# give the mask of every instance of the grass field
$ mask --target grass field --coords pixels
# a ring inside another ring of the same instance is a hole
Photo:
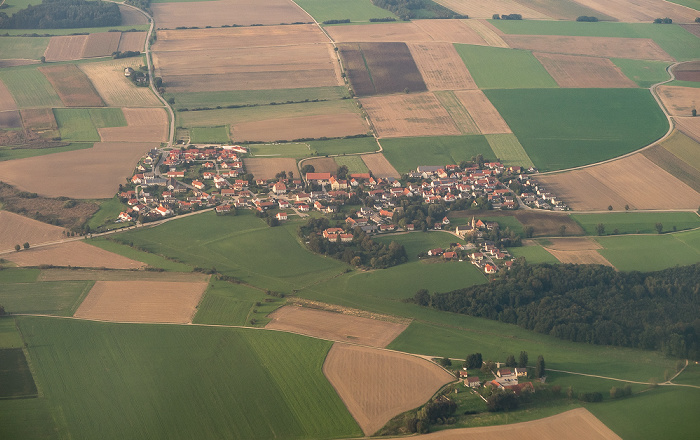
[[[0,349],[15,348],[21,348],[23,345],[20,335],[16,328],[14,318],[8,317],[0,318]]]
[[[282,103],[289,101],[336,100],[349,97],[347,87],[324,87],[291,89],[259,90],[222,91],[212,92],[187,92],[165,95],[175,99],[175,109],[207,107],[213,108],[218,106],[239,105],[267,105],[273,102]]]
[[[700,231],[695,230],[673,234],[638,236],[600,237],[595,238],[605,248],[598,251],[619,270],[630,271],[634,270],[643,271],[653,271],[680,265],[686,265],[700,262]]]
[[[179,262],[172,261],[155,254],[138,250],[126,245],[109,241],[103,238],[94,238],[86,241],[87,243],[100,248],[146,264],[149,266],[163,269],[167,271],[182,272],[191,272],[193,267]]]
[[[58,95],[44,75],[35,68],[28,68],[0,69],[0,78],[10,91],[14,98],[19,108],[52,107],[62,107],[63,104]]]
[[[694,362],[690,362],[685,369],[677,378],[672,381],[673,383],[684,384],[688,384],[693,385],[700,386],[700,365]]]
[[[9,313],[30,313],[47,314],[63,316],[71,316],[94,283],[90,281],[57,281],[55,282],[11,283],[4,284],[0,292],[0,302]]]
[[[644,89],[524,89],[520,90],[485,90],[486,95],[504,118],[536,166],[543,172],[588,164],[616,157],[642,147],[661,137],[668,130],[668,123],[652,96]]]
[[[299,336],[267,331],[171,325],[125,325],[27,317],[18,322],[27,341],[36,379],[52,412],[62,414],[55,419],[56,431],[73,438],[231,438],[261,439],[274,437],[291,439],[352,437],[360,434],[360,430],[321,371],[322,363],[332,343]]]
[[[18,11],[26,8],[28,5],[33,4],[32,0],[8,0],[5,2],[9,7],[3,10],[9,16],[14,15]]]
[[[464,135],[462,136],[446,136],[385,139],[381,141],[385,156],[399,173],[405,173],[422,165],[437,165],[458,164],[464,160],[469,160],[480,153],[486,159],[496,159],[495,155],[486,139],[483,135]]]
[[[65,146],[50,148],[13,149],[9,147],[0,147],[0,161],[17,159],[64,152],[82,149],[93,148],[93,143],[81,143],[71,143]]]
[[[369,171],[366,165],[362,159],[360,155],[355,155],[351,156],[338,156],[334,158],[335,161],[338,167],[347,166],[350,173],[368,173]]]
[[[535,57],[528,51],[492,47],[455,44],[455,48],[460,55],[479,88],[488,89],[557,88],[557,84]],[[509,65],[507,69],[502,68]]]
[[[253,144],[248,145],[251,154],[254,157],[258,156],[263,157],[279,157],[300,159],[311,156],[311,151],[307,143],[289,143]]]
[[[527,168],[535,166],[514,134],[489,134],[485,136],[496,157],[498,157],[504,165],[509,165],[520,166]]]
[[[687,87],[700,88],[700,82],[681,81],[675,80],[665,84],[669,86]]]
[[[689,7],[690,8],[700,11],[700,0],[670,0],[671,3],[673,3]]]
[[[96,128],[119,127],[126,127],[127,123],[126,119],[121,108],[105,108],[101,109],[97,108],[91,108],[89,111],[92,121]]]
[[[310,149],[320,155],[335,155],[357,153],[374,152],[378,150],[379,148],[375,139],[371,135],[366,137],[363,137],[347,139],[340,139],[309,141],[308,144]]]
[[[696,228],[700,227],[700,218],[696,213],[690,212],[616,212],[612,213],[590,214],[572,214],[571,217],[582,226],[587,235],[597,235],[596,226],[600,223],[605,225],[606,234],[611,235],[616,228],[620,234],[632,234],[636,233],[649,234],[654,234],[657,232],[655,228],[655,223],[662,223],[664,232],[672,231],[674,226],[678,230],[682,230]]]
[[[458,242],[463,245],[463,241],[451,234],[444,232],[437,231],[435,232],[416,232],[387,236],[379,236],[374,239],[378,242],[388,244],[393,240],[405,247],[409,261],[418,261],[418,254],[422,252],[426,252],[431,249],[439,248],[449,248],[450,243]]]
[[[101,201],[99,209],[88,221],[88,226],[94,231],[100,228],[111,229],[111,227],[118,227],[123,224],[115,224],[114,222],[118,217],[120,212],[125,210],[129,207],[122,203],[116,195],[114,198]]]
[[[224,126],[204,127],[194,127],[190,128],[191,143],[225,143],[230,141],[229,132],[229,126],[225,125]]]
[[[147,31],[150,25],[124,25],[122,26],[115,26],[92,28],[77,28],[55,29],[43,29],[39,30],[35,29],[3,29],[3,33],[7,33],[12,36],[37,33],[41,35],[58,36],[63,35],[84,34],[104,32],[111,30],[126,31],[134,29],[141,31]]]
[[[61,135],[62,140],[77,142],[81,141],[86,142],[100,142],[100,137],[94,124],[91,114],[91,109],[67,109],[55,108],[54,113]]]
[[[225,325],[237,325],[241,326],[248,325],[264,326],[270,320],[265,316],[283,304],[285,300],[265,295],[264,291],[247,286],[213,279],[204,294],[203,298],[198,307],[198,311],[194,317],[193,323]]]
[[[666,69],[669,63],[661,61],[655,61],[635,60],[615,58],[610,60],[629,78],[643,88],[647,88],[656,83],[669,79],[669,75]]]
[[[328,20],[339,19],[349,19],[353,22],[369,22],[369,18],[379,18],[388,17],[399,18],[389,11],[373,5],[370,0],[299,0],[298,5],[312,16],[316,21],[321,22]]]
[[[532,264],[545,263],[558,264],[559,262],[556,258],[542,247],[538,245],[533,245],[529,246],[525,246],[508,248],[509,251],[514,258],[524,257],[528,263]]]
[[[28,59],[39,60],[43,55],[48,45],[49,39],[48,37],[0,37],[0,59]]]

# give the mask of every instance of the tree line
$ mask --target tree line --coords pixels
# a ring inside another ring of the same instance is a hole
[[[465,19],[469,16],[458,14],[449,9],[430,0],[372,0],[372,3],[376,6],[391,11],[403,20],[408,20],[418,18],[424,18],[418,16],[418,10],[428,11],[433,15],[429,18],[450,19]]]
[[[110,2],[78,0],[44,0],[41,4],[34,6],[30,5],[26,8],[17,12],[10,17],[6,13],[0,12],[0,28],[9,29],[57,29],[94,27],[117,26],[121,24],[121,15],[118,5]]]

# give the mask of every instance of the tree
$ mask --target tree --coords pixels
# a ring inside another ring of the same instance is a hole
[[[505,363],[506,367],[516,367],[517,364],[516,363],[515,358],[513,354],[510,354],[506,359]]]
[[[19,252],[21,248],[22,247],[18,244],[16,244],[15,247],[14,247],[17,252]]]
[[[482,354],[480,353],[472,353],[474,354],[469,354],[466,358],[464,365],[465,368],[470,369],[474,369],[481,368],[481,367],[483,363]]]
[[[545,367],[545,363],[544,359],[542,355],[539,355],[536,363],[535,370],[535,377],[540,378],[544,377],[546,373]]]
[[[628,204],[627,203],[624,207],[625,211],[628,211],[630,208]]]
[[[519,357],[518,367],[520,368],[524,368],[527,367],[528,359],[528,353],[525,351],[521,351]]]
[[[307,164],[308,165],[304,165],[301,169],[301,173],[305,175],[309,173],[311,173],[315,172],[315,168],[313,165]]]
[[[26,251],[27,248],[28,250],[30,246],[29,242],[25,242],[23,245],[23,247]]]
[[[452,364],[451,360],[447,357],[442,357],[439,362],[441,366],[445,367],[446,368],[451,366]]]
[[[532,238],[534,234],[534,227],[532,226],[526,226],[524,229],[524,231],[526,238]]]
[[[515,410],[518,406],[518,399],[514,392],[510,390],[496,390],[487,400],[487,404],[489,411],[493,412],[507,410]]]
[[[661,234],[663,230],[663,226],[662,223],[658,222],[655,224],[655,228],[658,234]]]
[[[337,179],[342,180],[346,180],[348,175],[349,171],[348,167],[345,165],[343,165],[337,168]]]
[[[570,399],[572,399],[574,395],[573,387],[571,386],[570,385],[567,389],[567,397]]]
[[[607,209],[610,211],[614,210],[613,209],[613,206],[611,205],[609,205]]]
[[[430,296],[428,290],[424,289],[419,289],[414,296],[414,300],[416,304],[423,306],[428,306],[430,303]]]
[[[697,111],[694,107],[691,111],[691,115],[694,117],[697,116]]]
[[[566,225],[561,225],[559,229],[559,235],[564,236],[565,236],[566,230]]]
[[[600,223],[596,225],[596,229],[597,235],[601,236],[605,234],[605,227],[603,223]]]
[[[0,304],[0,316],[5,316],[7,314],[6,310],[5,310],[3,305]]]

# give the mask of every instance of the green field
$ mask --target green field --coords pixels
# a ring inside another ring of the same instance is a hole
[[[479,88],[488,89],[558,88],[557,84],[536,58],[529,51],[482,46],[455,44],[457,51],[460,55]]]
[[[700,11],[700,0],[668,0],[672,3],[675,3],[684,6]]]
[[[676,131],[668,138],[663,143],[663,148],[665,149],[681,160],[697,170],[700,171],[700,145],[695,141],[681,132]]]
[[[433,93],[440,103],[450,116],[459,130],[461,134],[476,134],[480,133],[480,130],[465,107],[452,91],[435,91]]]
[[[484,92],[506,121],[536,166],[542,171],[549,171],[589,164],[616,157],[643,147],[664,135],[668,128],[668,121],[647,89],[522,89],[518,90],[488,90]]]
[[[404,246],[409,259],[409,261],[418,261],[418,254],[427,252],[428,250],[438,248],[449,248],[451,243],[457,242],[464,245],[464,241],[447,232],[437,231],[431,232],[415,232],[405,233],[387,236],[377,236],[375,240],[380,243],[389,244],[392,240]],[[453,263],[444,263],[448,265]],[[434,261],[438,260],[430,258]]]
[[[279,157],[299,159],[308,157],[311,155],[311,151],[307,143],[295,142],[291,142],[289,143],[252,144],[248,145],[252,157]]]
[[[523,257],[527,262],[531,264],[545,263],[556,264],[560,262],[556,258],[542,247],[538,245],[529,245],[531,246],[512,247],[508,249],[511,254],[514,258]]]
[[[10,16],[20,10],[25,9],[27,6],[38,3],[31,0],[6,0],[5,4],[6,3],[9,7],[1,11]]]
[[[92,148],[94,143],[71,143],[65,146],[49,148],[22,148],[0,147],[0,161],[19,159],[44,155],[90,148]]]
[[[91,109],[69,109],[55,108],[54,113],[57,124],[60,131],[62,140],[74,142],[99,142],[100,138],[91,116]]]
[[[194,127],[190,128],[191,143],[226,143],[230,141],[229,132],[229,128],[228,124],[223,126],[205,127]]]
[[[5,68],[0,70],[0,79],[6,85],[16,102],[19,108],[60,107],[64,106],[56,92],[43,74],[35,68],[17,68],[9,69]]]
[[[127,127],[127,122],[121,108],[91,108],[89,110],[90,116],[96,128],[119,127]]]
[[[99,202],[99,210],[88,220],[87,224],[91,229],[93,231],[100,229],[106,229],[106,230],[123,226],[123,223],[113,223],[118,217],[120,212],[125,211],[128,207],[119,200],[118,196],[113,197],[115,198],[104,200]]]
[[[376,152],[379,148],[375,139],[375,138],[371,136],[365,137],[343,139],[321,140],[307,142],[307,143],[312,151],[319,155],[337,155],[357,153]]]
[[[0,399],[16,399],[37,397],[37,389],[35,384],[24,353],[22,348],[0,348],[0,376],[3,380],[0,381]]]
[[[109,241],[104,238],[93,238],[85,241],[87,243],[105,250],[130,258],[134,260],[143,262],[149,266],[163,269],[167,271],[182,272],[191,272],[193,267],[182,263],[169,260],[159,255],[138,250],[126,245]]]
[[[193,322],[204,324],[248,326],[253,325],[264,326],[270,319],[265,316],[282,305],[285,300],[268,296],[261,290],[243,285],[212,279],[199,306]],[[251,319],[255,319],[255,323],[251,323]]]
[[[700,88],[700,82],[682,81],[675,80],[665,84],[669,86],[687,87]]]
[[[604,248],[597,251],[619,270],[632,271],[653,271],[680,265],[686,265],[700,262],[700,231],[695,230],[673,234],[638,236],[596,237],[596,239]]]
[[[630,79],[638,84],[641,88],[648,88],[657,83],[667,80],[671,77],[665,69],[669,66],[669,62],[659,61],[634,60],[618,58],[614,58],[610,60]]]
[[[0,302],[9,313],[27,313],[48,314],[62,316],[71,316],[92,287],[93,281],[52,281],[50,282],[15,283],[4,283],[0,292]]]
[[[514,134],[487,134],[485,136],[495,155],[504,165],[522,166],[524,168],[534,167],[534,165],[527,153]]]
[[[300,0],[297,4],[312,16],[316,21],[321,22],[328,20],[339,19],[349,19],[353,22],[369,22],[369,18],[377,18],[392,17],[398,19],[396,15],[389,11],[378,7],[372,4],[371,0]]]
[[[2,317],[0,320],[0,349],[15,348],[21,348],[23,345],[20,335],[16,328],[14,319],[10,317]]]
[[[21,331],[27,341],[36,380],[45,397],[36,400],[44,400],[49,407],[58,438],[140,439],[155,438],[183,439],[187,438],[304,439],[351,437],[361,435],[360,429],[320,370],[331,343],[294,335],[268,331],[190,326],[118,324],[26,317],[18,320]],[[10,420],[3,414],[0,418],[4,429],[23,422],[22,418]]]
[[[38,34],[44,36],[54,36],[80,34],[96,33],[110,31],[110,30],[125,31],[133,30],[146,31],[149,29],[149,25],[127,25],[125,26],[115,26],[91,28],[77,28],[55,29],[3,29],[2,32],[13,36],[29,34]]]
[[[684,384],[688,384],[693,385],[700,386],[700,364],[693,362],[689,362],[685,369],[677,378],[673,379],[672,383]]]
[[[571,218],[581,225],[585,231],[587,235],[597,235],[596,226],[601,223],[605,225],[605,231],[608,235],[612,234],[616,228],[619,234],[633,234],[637,233],[646,234],[656,234],[655,223],[662,223],[664,232],[672,231],[674,226],[678,230],[692,229],[700,227],[700,218],[695,212],[614,212],[612,213],[590,214],[572,214]]]
[[[32,283],[36,281],[38,276],[39,276],[40,270],[35,268],[7,268],[0,270],[0,284],[11,283]]]
[[[496,159],[495,155],[486,139],[483,135],[464,135],[462,136],[447,136],[381,139],[381,143],[384,150],[384,155],[399,173],[405,173],[422,165],[428,165],[443,166],[449,164],[458,164],[462,161],[469,160],[480,153],[486,159]]]
[[[347,166],[350,173],[368,173],[369,170],[360,155],[354,155],[350,156],[339,156],[333,157],[338,167]]]
[[[337,100],[349,97],[347,87],[337,86],[335,87],[301,88],[293,89],[253,90],[202,92],[189,92],[173,94],[166,94],[166,97],[173,97],[175,101],[174,107],[178,109],[187,108],[191,109],[205,107],[209,108],[222,107],[233,105],[239,106],[254,105],[267,105],[273,102],[278,103],[284,103],[288,101],[299,102],[309,100]]]
[[[26,59],[39,60],[44,54],[49,42],[49,37],[0,37],[0,59]]]

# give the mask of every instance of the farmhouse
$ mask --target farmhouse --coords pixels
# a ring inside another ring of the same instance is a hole
[[[464,381],[465,385],[473,389],[478,388],[481,384],[479,377],[473,376],[471,377],[467,377]]]

